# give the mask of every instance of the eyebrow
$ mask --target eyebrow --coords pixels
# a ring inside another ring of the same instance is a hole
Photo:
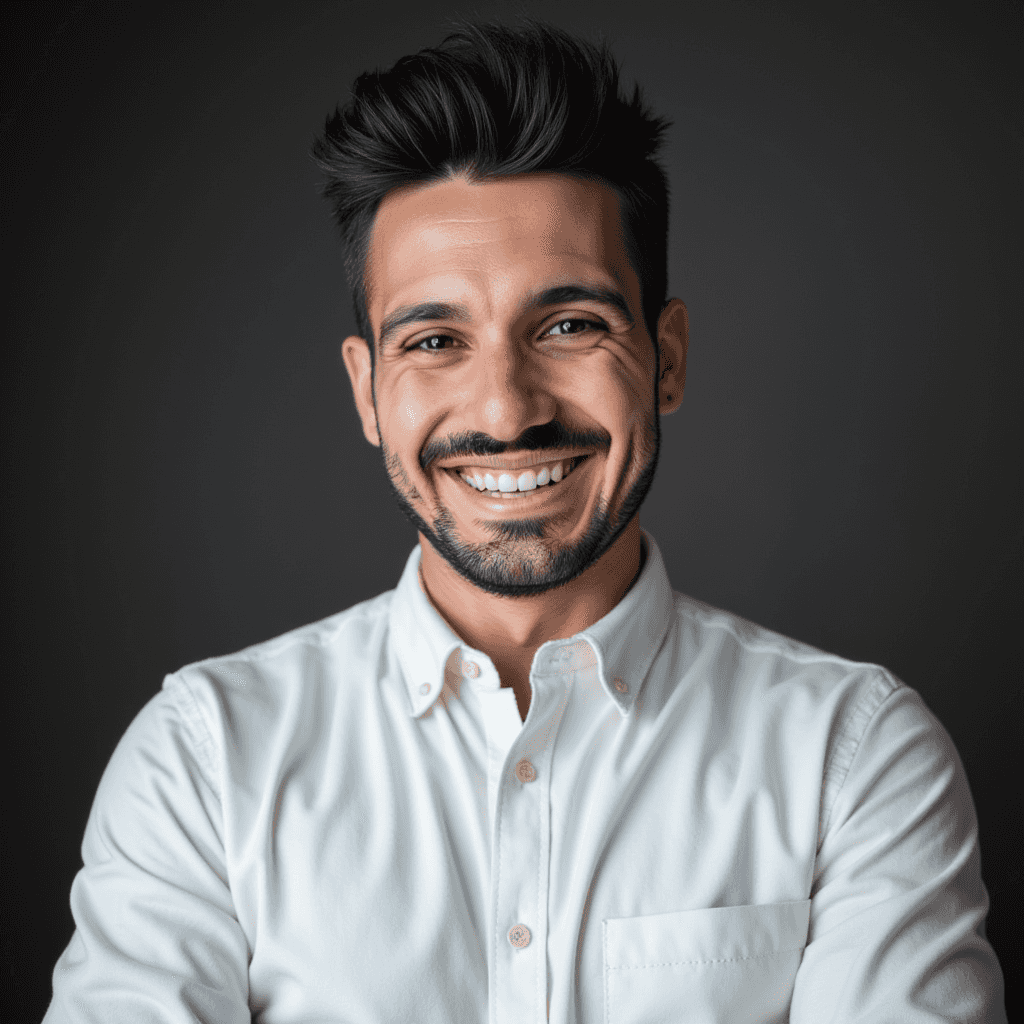
[[[635,327],[635,320],[629,309],[628,303],[622,293],[616,290],[602,287],[577,284],[564,284],[547,289],[531,298],[526,304],[527,308],[534,308],[553,305],[561,305],[577,301],[592,301],[614,308],[628,324],[630,328]]]
[[[458,322],[466,322],[471,318],[468,309],[464,305],[438,302],[423,302],[399,307],[383,318],[378,339],[378,350],[382,350],[391,337],[403,328],[413,323],[434,320],[450,320]]]
[[[635,327],[635,320],[622,293],[613,289],[579,284],[563,284],[546,289],[529,297],[523,305],[523,311],[553,305],[562,305],[576,301],[593,301],[613,308],[627,323],[630,328]],[[378,340],[378,350],[382,351],[389,340],[404,327],[420,322],[446,320],[458,322],[468,322],[471,318],[468,308],[461,304],[428,301],[398,307],[382,319]]]

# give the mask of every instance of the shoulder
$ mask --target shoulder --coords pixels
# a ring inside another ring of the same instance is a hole
[[[676,641],[679,656],[688,670],[699,668],[717,687],[756,694],[766,699],[787,697],[794,700],[825,701],[837,699],[841,694],[851,698],[862,710],[875,709],[904,684],[888,670],[878,664],[856,661],[823,651],[683,594],[674,593]]]
[[[287,664],[294,658],[308,653],[331,652],[340,644],[358,648],[371,641],[371,635],[376,626],[386,624],[394,591],[388,591],[373,598],[359,603],[346,610],[227,655],[214,657],[195,662],[181,669],[182,674],[194,671],[218,672],[244,666],[272,671],[275,665]]]
[[[783,780],[793,791],[807,786],[807,798],[818,803],[818,822],[822,837],[830,821],[842,820],[870,789],[913,784],[923,788],[940,778],[958,787],[963,773],[950,738],[918,693],[881,665],[857,661],[827,653],[677,592],[674,596],[675,619],[662,655],[668,681],[663,706],[669,721],[685,719],[702,723],[702,736],[717,751],[728,751],[738,759],[753,759],[762,773]],[[969,809],[970,801],[960,795],[956,803]]]
[[[322,620],[304,626],[231,654],[209,658],[185,666],[173,674],[190,685],[201,679],[209,680],[219,690],[246,689],[253,684],[268,686],[295,684],[308,677],[310,670],[320,663],[346,659],[350,661],[363,657],[386,639],[390,606],[394,591],[389,591]]]
[[[198,755],[214,774],[226,744],[239,756],[272,742],[272,734],[290,725],[293,729],[327,714],[344,695],[367,689],[387,668],[392,590],[334,615],[234,653],[194,662],[165,677],[162,695],[152,703],[152,716],[169,704],[186,725]]]
[[[883,666],[833,655],[758,625],[739,616],[678,593],[674,595],[675,617],[666,655],[672,666],[669,675],[676,693],[669,699],[705,709],[714,729],[749,747],[766,743],[778,751],[778,757],[807,769],[811,763],[823,777],[826,805],[836,796],[864,740],[885,734],[887,744],[899,743],[899,734],[930,734],[939,747],[947,743],[945,734],[918,694]],[[882,720],[891,723],[887,729],[878,729]]]

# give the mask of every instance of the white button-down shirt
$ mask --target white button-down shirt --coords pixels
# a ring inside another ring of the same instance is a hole
[[[897,1021],[1004,1021],[1000,969],[982,933],[986,907],[971,798],[955,750],[917,694],[880,668],[831,657],[671,591],[657,546],[647,536],[644,572],[618,606],[584,633],[540,646],[531,668],[532,699],[525,723],[487,655],[460,642],[419,587],[417,549],[395,591],[236,655],[200,662],[172,675],[127,731],[104,775],[88,825],[71,901],[78,930],[54,971],[54,997],[46,1021],[149,1022],[524,1022]]]

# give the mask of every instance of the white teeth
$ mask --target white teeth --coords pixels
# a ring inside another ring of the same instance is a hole
[[[516,492],[527,492],[552,483],[558,483],[572,472],[571,460],[556,462],[550,466],[542,466],[539,471],[528,469],[516,475],[509,473],[499,473],[497,478],[491,473],[484,474],[463,472],[459,474],[467,484],[477,490],[489,492],[495,497]]]

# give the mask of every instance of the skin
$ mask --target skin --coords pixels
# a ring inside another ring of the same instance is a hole
[[[491,657],[504,686],[512,687],[524,721],[530,705],[529,671],[536,648],[550,640],[574,636],[607,614],[626,593],[643,565],[639,518],[626,504],[655,458],[658,414],[674,412],[681,402],[685,377],[688,315],[678,298],[668,301],[658,321],[658,357],[643,321],[639,281],[626,256],[615,192],[603,185],[556,174],[530,174],[473,183],[462,176],[395,190],[383,200],[373,226],[367,260],[368,314],[378,344],[375,365],[365,338],[347,337],[341,347],[366,439],[384,450],[389,476],[406,510],[425,525],[443,520],[457,544],[476,553],[482,572],[531,588],[510,597],[453,566],[420,529],[422,583],[434,606],[463,641]],[[560,483],[508,497],[478,491],[461,480],[458,467],[489,467],[495,475],[570,457],[583,459]],[[581,547],[602,511],[607,516],[606,545],[566,580],[558,577],[558,553]],[[592,440],[551,449],[515,444],[529,428],[548,428],[553,422]],[[482,435],[513,447],[500,455],[444,454],[453,439]],[[575,286],[622,297],[625,311],[605,296],[544,296],[558,286]]]

